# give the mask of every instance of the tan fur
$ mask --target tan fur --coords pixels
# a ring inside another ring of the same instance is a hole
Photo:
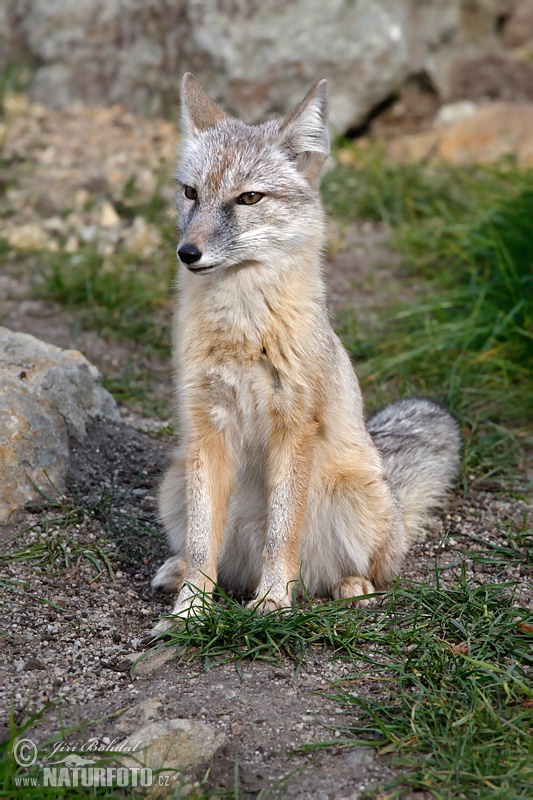
[[[162,566],[153,585],[175,589],[179,581],[185,582],[172,613],[185,616],[197,601],[194,586],[209,593],[217,580],[230,588],[253,593],[263,612],[290,605],[293,590],[345,598],[378,590],[397,574],[408,543],[401,509],[386,480],[382,459],[366,428],[360,388],[347,355],[331,327],[327,314],[320,260],[324,236],[324,219],[318,196],[318,176],[328,150],[325,83],[320,81],[287,119],[250,127],[224,116],[190,75],[181,86],[186,137],[177,179],[197,192],[194,202],[178,194],[182,233],[179,247],[194,245],[202,257],[180,272],[174,328],[174,361],[177,405],[183,441],[164,480],[160,496],[160,510],[175,557]],[[237,201],[242,192],[261,192],[264,196],[257,205],[246,207]]]
[[[353,605],[360,607],[365,607],[371,604],[371,599],[363,596],[375,593],[375,588],[369,581],[364,578],[356,576],[350,576],[343,579],[333,586],[332,592],[333,598],[337,600],[342,599],[348,599],[353,598]]]

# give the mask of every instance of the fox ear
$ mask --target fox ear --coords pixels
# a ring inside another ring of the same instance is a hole
[[[192,136],[196,136],[203,131],[215,125],[217,121],[225,119],[226,115],[206,93],[195,77],[190,73],[186,73],[182,79],[180,96],[182,117],[182,124],[184,132]]]
[[[315,182],[330,150],[330,143],[327,125],[328,119],[327,82],[324,78],[313,86],[305,97],[287,116],[282,122],[280,128],[280,144],[295,162],[300,170],[311,183]]]

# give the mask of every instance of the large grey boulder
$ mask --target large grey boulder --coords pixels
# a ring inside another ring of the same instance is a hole
[[[332,123],[340,132],[360,123],[371,108],[399,88],[408,77],[424,73],[445,96],[449,88],[450,72],[457,60],[472,57],[496,46],[497,21],[504,12],[505,0],[369,0],[255,0],[206,2],[194,0],[23,0],[5,0],[0,19],[4,27],[4,60],[12,57],[15,46],[37,65],[31,88],[32,97],[51,105],[66,105],[79,100],[91,103],[121,103],[135,112],[165,112],[176,105],[179,79],[186,69],[195,72],[207,90],[229,110],[253,122],[279,112],[296,102],[316,79],[326,76],[332,83]]]
[[[11,512],[43,493],[50,494],[63,489],[69,461],[69,435],[80,441],[85,437],[87,421],[98,416],[114,419],[119,417],[115,400],[101,385],[101,378],[97,368],[89,363],[81,353],[71,350],[64,350],[45,343],[28,334],[16,333],[0,326],[0,522],[5,520]]]

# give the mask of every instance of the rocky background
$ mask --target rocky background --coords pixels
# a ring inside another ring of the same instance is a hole
[[[334,87],[331,116],[333,126],[341,133],[361,125],[383,104],[391,101],[404,86],[425,96],[428,103],[467,99],[533,100],[533,65],[531,58],[533,7],[530,0],[343,0],[237,0],[23,0],[5,0],[0,6],[0,69],[20,68],[30,77],[29,90],[33,99],[62,108],[76,102],[103,105],[119,103],[132,112],[167,114],[175,109],[179,76],[186,70],[194,71],[210,93],[228,109],[253,123],[297,101],[316,78],[327,77]]]

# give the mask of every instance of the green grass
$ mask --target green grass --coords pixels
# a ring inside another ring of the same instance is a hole
[[[526,673],[533,661],[531,615],[513,605],[512,584],[489,584],[473,587],[462,576],[453,588],[433,588],[419,584],[406,584],[395,591],[388,606],[376,614],[372,625],[361,637],[361,647],[378,646],[381,650],[363,658],[368,665],[343,682],[334,698],[358,715],[358,722],[345,730],[342,745],[362,744],[379,748],[381,754],[394,754],[393,765],[401,770],[399,777],[384,789],[399,789],[386,797],[399,797],[405,789],[429,791],[433,798],[459,797],[529,798],[533,777],[533,756],[531,736],[533,689]],[[363,686],[369,680],[373,682],[372,695]]]
[[[168,176],[165,168],[158,177],[154,191],[150,197],[144,198],[137,189],[134,176],[126,186],[122,199],[112,204],[124,223],[128,223],[139,217],[157,226],[161,234],[162,244],[150,257],[133,254],[120,244],[116,244],[111,254],[102,254],[98,241],[80,242],[78,250],[70,254],[61,244],[58,252],[47,252],[43,254],[45,265],[44,276],[34,285],[33,293],[56,301],[75,313],[82,328],[98,330],[103,337],[124,339],[142,344],[146,353],[153,353],[169,357],[171,289],[176,266],[175,247],[176,239],[175,222],[162,192]],[[93,198],[87,202],[89,211]]]
[[[160,382],[154,381],[154,373],[141,358],[141,363],[134,358],[127,358],[121,371],[117,371],[112,375],[103,375],[102,384],[113,396],[118,404],[133,408],[148,418],[157,418],[161,420],[169,420],[173,415],[173,405],[168,395],[162,392],[161,383],[167,376],[167,383],[170,384],[170,358],[167,372]],[[169,358],[167,338],[163,334],[157,345],[158,353]],[[166,431],[167,435],[171,434],[173,429],[170,425]]]
[[[96,571],[93,580],[97,580],[106,571],[112,578],[114,574],[110,558],[114,554],[106,542],[97,541],[88,543],[81,543],[76,535],[69,535],[62,520],[45,519],[43,523],[24,530],[22,533],[32,532],[33,541],[21,548],[0,552],[0,562],[7,564],[31,561],[39,571],[60,573],[79,566],[81,562],[85,560],[91,563]],[[61,527],[57,528],[54,523],[61,522]]]
[[[459,418],[465,435],[464,470],[480,477],[497,476],[517,478],[516,468],[532,418],[530,400],[533,388],[533,171],[519,171],[511,162],[491,167],[456,168],[447,166],[394,165],[377,149],[360,154],[361,168],[339,166],[325,177],[324,196],[327,209],[342,220],[369,219],[385,221],[391,231],[391,246],[403,257],[398,272],[401,283],[414,294],[410,303],[386,302],[372,331],[360,325],[352,312],[339,321],[340,333],[355,363],[371,408],[396,397],[414,394],[430,395],[444,402]]]
[[[171,276],[164,263],[154,266],[118,251],[110,256],[99,255],[95,245],[87,244],[74,254],[63,252],[46,255],[46,270],[43,283],[34,291],[42,296],[57,301],[70,310],[75,311],[81,326],[86,329],[96,329],[104,337],[123,339],[140,343],[149,351],[168,356],[169,352],[169,308]]]
[[[518,168],[510,158],[493,165],[471,165],[458,167],[444,164],[397,163],[391,160],[378,142],[364,149],[353,143],[340,141],[339,148],[348,150],[353,157],[354,165],[344,164],[334,157],[333,166],[322,179],[322,194],[326,210],[333,216],[348,223],[356,219],[385,222],[395,230],[402,225],[426,222],[437,227],[462,217],[468,222],[468,217],[474,211],[489,207],[502,200],[531,187],[531,170]],[[428,256],[435,253],[434,247],[427,250]]]
[[[102,495],[99,501],[87,507],[75,502],[72,498],[54,498],[43,496],[43,503],[36,507],[42,514],[42,518],[20,530],[3,542],[0,554],[0,565],[6,566],[10,564],[26,562],[31,563],[36,573],[49,573],[60,574],[76,569],[85,563],[92,565],[92,581],[97,581],[104,575],[114,578],[113,560],[115,556],[114,545],[101,538],[88,540],[87,534],[81,535],[79,529],[84,522],[101,519],[108,513],[110,504],[106,495]],[[8,578],[0,575],[0,587],[13,604],[23,604],[30,598],[50,606],[61,612],[67,610],[33,592],[31,581]],[[19,537],[26,541],[22,546],[17,546]]]
[[[0,73],[0,120],[5,116],[5,95],[8,93],[20,93],[25,91],[31,79],[32,67],[31,59],[27,54],[19,53],[16,55],[12,55],[9,63]]]
[[[500,522],[497,536],[492,532],[491,541],[469,532],[456,533],[453,538],[457,540],[459,547],[459,552],[474,563],[483,564],[495,571],[495,579],[506,578],[509,568],[518,566],[524,569],[533,569],[533,531],[528,525],[527,516],[525,512],[521,529],[516,530],[508,524]]]
[[[522,567],[533,564],[533,534],[524,524],[522,529],[514,530],[502,523],[488,541],[472,533],[455,533],[457,561],[446,563],[441,553],[436,559],[433,576],[422,582],[403,582],[381,597],[377,608],[352,609],[343,602],[315,604],[303,600],[291,611],[261,615],[221,592],[213,605],[205,602],[196,616],[181,621],[160,638],[161,644],[178,648],[179,658],[200,658],[205,669],[221,661],[234,660],[238,668],[243,659],[277,662],[288,656],[297,674],[310,648],[352,664],[354,672],[324,693],[351,712],[341,737],[303,747],[310,751],[320,747],[370,746],[392,759],[396,778],[378,790],[387,798],[403,797],[406,790],[425,790],[432,798],[471,797],[529,798],[533,771],[531,733],[533,706],[533,688],[530,678],[533,661],[533,616],[514,602],[515,583],[507,581],[509,566]],[[465,557],[490,569],[495,582],[478,585],[467,580]],[[375,797],[375,787],[368,796]]]
[[[152,516],[128,509],[128,493],[135,488],[135,484],[122,491],[104,491],[94,500],[79,499],[74,493],[56,498],[43,495],[43,502],[33,508],[42,514],[37,521],[20,530],[4,542],[0,554],[0,564],[31,562],[37,571],[61,573],[77,567],[84,562],[89,562],[94,568],[93,582],[106,574],[113,580],[114,576],[113,562],[137,563],[146,555],[146,537],[160,537],[161,533],[154,528]],[[87,532],[94,529],[99,530],[99,538],[88,538]],[[16,547],[19,537],[26,541],[21,547]],[[13,588],[10,581],[4,584]],[[0,577],[0,585],[5,581]]]
[[[202,660],[206,669],[213,661],[228,660],[238,662],[244,659],[275,663],[284,655],[292,659],[298,671],[307,650],[311,647],[327,650],[334,656],[343,655],[354,659],[358,655],[360,630],[364,622],[363,616],[354,613],[346,601],[313,604],[309,601],[299,604],[285,613],[274,611],[264,615],[243,605],[239,600],[228,596],[219,588],[217,592],[217,601],[213,604],[206,595],[197,614],[175,624],[172,629],[159,636],[159,640],[166,646],[177,647],[180,657],[193,656]]]

